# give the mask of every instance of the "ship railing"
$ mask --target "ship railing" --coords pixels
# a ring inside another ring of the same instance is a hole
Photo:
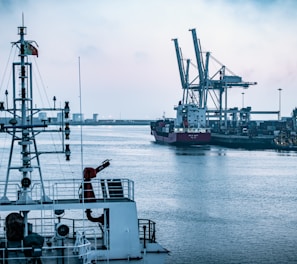
[[[43,263],[61,263],[63,262],[49,262],[51,261],[55,261],[64,257],[68,261],[62,263],[78,263],[74,260],[78,258],[83,262],[79,263],[87,263],[88,255],[92,248],[106,250],[109,248],[108,241],[105,236],[108,235],[108,229],[103,233],[102,229],[98,227],[98,223],[91,223],[87,220],[64,218],[60,219],[54,218],[50,219],[55,223],[49,227],[51,229],[50,233],[42,224],[47,222],[48,219],[38,218],[30,218],[28,219],[34,233],[44,237],[44,243],[36,248],[37,255],[39,253]],[[28,263],[26,262],[16,262],[18,261],[28,259],[25,253],[36,249],[31,247],[25,247],[23,241],[8,241],[6,238],[6,234],[2,232],[1,236],[0,255],[0,262],[9,256],[9,263]],[[69,227],[69,233],[64,236],[59,235],[57,230],[60,224],[65,225]],[[47,232],[42,232],[41,230],[47,230]]]
[[[44,184],[43,189],[40,181],[33,181],[29,189],[28,187],[28,194],[33,201],[43,201],[43,197],[45,196],[54,202],[58,202],[60,200],[74,200],[78,199],[81,200],[84,194],[84,201],[88,203],[86,196],[92,192],[94,199],[112,200],[125,199],[134,200],[134,181],[124,178],[120,179],[93,179],[89,182],[92,185],[86,184],[81,180],[65,180],[61,179],[43,181]],[[21,190],[21,182],[14,181],[7,184],[6,197],[9,201],[17,201],[19,198]],[[0,182],[0,195],[3,195],[5,188],[5,182]],[[44,189],[45,195],[43,192]]]
[[[92,229],[92,232],[88,233],[87,230],[85,233],[86,237],[93,237],[96,232],[96,237],[101,239],[103,235],[100,228],[99,230],[98,228],[98,224],[96,223],[91,222],[86,219],[71,218],[65,217],[58,219],[58,217],[51,217],[47,218],[41,217],[43,218],[30,218],[29,221],[32,225],[34,228],[34,232],[35,232],[49,239],[56,237],[56,229],[59,224],[65,225],[69,227],[69,232],[67,236],[69,238],[73,239],[76,237],[76,233],[80,230],[86,230],[86,227],[88,227],[88,231]],[[101,232],[99,233],[94,231],[95,229],[99,231]]]
[[[21,182],[13,181],[7,185],[6,194],[5,192],[5,197],[11,200],[11,199],[15,201],[16,200],[18,199],[20,192],[19,194],[21,184],[19,183]],[[2,195],[4,195],[5,186],[5,182],[0,182],[0,194],[2,198],[3,200],[4,196],[2,197]]]
[[[147,219],[138,219],[139,235],[141,240],[142,240],[144,244],[144,246],[146,241],[151,243],[155,243],[156,241],[156,224],[154,221]]]
[[[0,248],[0,260],[4,263],[38,263],[39,258],[43,263],[78,263],[77,259],[81,260],[79,263],[88,263],[88,255],[91,249],[91,243],[86,240],[84,244],[76,245],[50,246],[44,246],[40,248],[34,247],[10,247]]]
[[[95,244],[100,245],[99,241],[102,241],[103,237],[103,232],[101,228],[98,228],[98,223],[94,223],[87,220],[88,219],[75,218],[61,217],[63,218],[55,217],[46,217],[45,218],[43,214],[41,217],[31,217],[28,219],[29,227],[30,232],[33,232],[38,234],[45,238],[46,244],[57,239],[57,228],[60,224],[65,225],[69,228],[69,232],[66,237],[70,239],[75,239],[78,233],[82,233],[83,231],[85,237],[95,242]],[[6,232],[5,228],[1,228],[0,231],[0,239],[6,239]],[[0,226],[5,227],[5,219],[0,218]]]

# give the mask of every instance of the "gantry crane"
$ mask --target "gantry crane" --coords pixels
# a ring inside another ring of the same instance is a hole
[[[196,29],[190,29],[192,35],[195,53],[198,74],[190,82],[190,76],[189,76],[191,61],[190,59],[184,60],[182,56],[180,47],[179,47],[177,39],[173,39],[175,47],[181,83],[183,91],[183,98],[182,103],[194,102],[198,105],[199,109],[205,109],[209,118],[219,119],[220,128],[224,123],[226,128],[227,117],[227,113],[234,110],[228,110],[227,100],[228,92],[228,88],[237,87],[247,88],[251,85],[256,85],[256,82],[244,82],[241,77],[234,74],[226,68],[226,66],[218,62],[215,58],[211,56],[210,52],[205,52],[205,64],[203,60],[203,54],[200,42],[201,41],[197,38]],[[210,57],[220,66],[210,77],[209,64]],[[214,105],[213,109],[209,108],[208,96],[210,96]],[[231,73],[231,75],[227,75],[227,71]],[[186,61],[186,68],[184,65],[184,61]]]

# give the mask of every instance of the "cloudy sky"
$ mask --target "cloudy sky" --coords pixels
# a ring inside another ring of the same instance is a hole
[[[229,107],[242,107],[242,92],[244,92],[244,106],[251,106],[253,110],[264,110],[277,111],[279,107],[279,93],[278,88],[282,88],[281,99],[282,115],[289,116],[297,104],[296,90],[297,86],[297,1],[291,0],[147,0],[44,0],[40,1],[28,0],[0,0],[0,90],[0,100],[4,101],[4,91],[10,88],[11,83],[8,77],[11,67],[7,67],[12,41],[18,41],[17,28],[22,22],[22,12],[27,28],[27,38],[36,41],[39,46],[39,56],[36,60],[38,68],[36,75],[42,78],[35,84],[36,94],[46,92],[49,102],[55,95],[59,104],[69,99],[72,112],[79,112],[78,56],[81,62],[82,108],[86,118],[90,118],[93,113],[98,113],[100,118],[143,119],[153,119],[163,116],[174,117],[173,107],[181,99],[182,93],[173,42],[171,38],[178,38],[185,58],[190,58],[195,62],[194,52],[190,28],[196,28],[198,37],[201,42],[203,51],[210,51],[213,56],[246,81],[256,82],[259,84],[243,91],[241,87],[230,90],[228,102]],[[42,104],[41,99],[37,99],[36,104]]]

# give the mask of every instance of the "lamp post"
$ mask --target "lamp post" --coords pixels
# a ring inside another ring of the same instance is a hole
[[[54,105],[54,109],[56,109],[56,97],[54,95],[53,99]]]
[[[242,92],[242,108],[244,108],[244,94],[246,93]]]
[[[6,102],[6,109],[8,109],[8,92],[9,91],[5,90]]]
[[[282,89],[280,88],[278,88],[279,94],[279,109],[278,120],[282,119],[281,118],[281,93]]]

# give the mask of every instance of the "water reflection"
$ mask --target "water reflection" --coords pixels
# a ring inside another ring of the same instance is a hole
[[[211,147],[207,145],[201,145],[199,146],[171,146],[170,148],[174,150],[176,154],[177,155],[194,156],[201,156],[208,155],[209,150],[210,152]]]

